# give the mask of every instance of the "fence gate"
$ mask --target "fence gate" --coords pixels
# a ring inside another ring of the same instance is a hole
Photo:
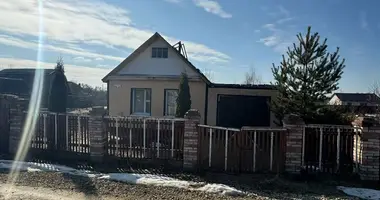
[[[9,142],[10,122],[10,101],[6,99],[0,99],[0,153],[3,154],[7,154],[9,150]]]
[[[286,139],[286,129],[266,128],[258,128],[244,127],[239,129],[203,125],[198,125],[199,137],[199,163],[201,168],[205,170],[218,171],[227,171],[237,173],[268,172],[279,172],[284,171]]]

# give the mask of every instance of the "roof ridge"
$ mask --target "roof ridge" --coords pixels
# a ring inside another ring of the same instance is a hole
[[[143,51],[157,39],[161,39],[169,45],[172,50],[174,50],[179,56],[189,67],[194,69],[200,75],[202,80],[209,84],[212,82],[197,68],[186,58],[177,50],[174,48],[172,44],[171,44],[157,32],[155,32],[151,37],[142,44],[136,49],[126,58],[117,66],[102,79],[103,82],[106,82],[107,78],[115,73],[119,71],[126,65]]]

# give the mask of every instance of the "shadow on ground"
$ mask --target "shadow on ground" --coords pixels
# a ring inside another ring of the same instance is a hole
[[[278,176],[271,174],[242,174],[238,175],[234,174],[218,173],[201,173],[195,174],[183,172],[177,168],[168,168],[165,166],[134,164],[126,162],[104,162],[104,164],[88,164],[88,162],[53,162],[45,160],[32,159],[33,162],[56,164],[65,165],[73,168],[100,172],[105,173],[133,173],[146,174],[163,175],[183,180],[212,183],[223,184],[231,186],[241,190],[263,196],[273,196],[274,193],[278,194],[279,198],[283,197],[298,196],[302,197],[306,193],[310,197],[316,197],[313,199],[319,199],[323,196],[330,198],[348,198],[344,194],[336,189],[336,186],[364,187],[379,188],[379,184],[361,182],[354,179],[342,180],[342,177],[323,176],[317,180],[311,180],[303,178],[296,178],[284,175]],[[92,178],[69,175],[63,175],[64,179],[69,179],[75,186],[75,190],[83,193],[89,196],[98,197],[98,192]]]
[[[86,196],[94,198],[99,196],[97,189],[92,179],[88,177],[82,176],[78,176],[67,174],[62,174],[62,177],[70,182],[74,185],[73,189],[77,191],[85,194]],[[32,162],[56,165],[63,165],[77,169],[93,171],[94,169],[92,166],[87,164],[83,162],[64,162],[52,161],[48,161],[44,159],[30,159],[27,161]]]

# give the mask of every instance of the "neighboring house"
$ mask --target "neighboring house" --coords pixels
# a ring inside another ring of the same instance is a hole
[[[33,88],[34,82],[35,73],[43,70],[43,75],[44,79],[43,83],[42,98],[41,107],[43,108],[48,106],[48,100],[49,92],[51,85],[51,79],[55,69],[47,69],[25,68],[17,68],[15,69],[4,69],[0,71],[0,93],[5,94],[12,94],[17,95],[26,99],[30,99]],[[73,83],[68,81],[68,86],[69,88],[77,84]],[[69,89],[69,99],[71,95],[71,91]],[[74,100],[68,102],[68,106],[70,107],[70,103]],[[74,99],[77,101],[79,99]]]
[[[22,80],[24,84],[25,82],[26,87],[24,88],[23,84],[14,85],[6,85],[7,89],[7,92],[21,96],[24,98],[29,99],[32,92],[34,81],[35,74],[36,70],[41,70],[43,69],[23,68],[18,68],[16,69],[4,69],[0,71],[0,77],[2,78],[15,79]],[[48,93],[50,86],[50,74],[53,70],[48,69],[44,69],[44,77],[43,90],[42,103],[42,107],[46,106],[47,103]],[[22,93],[19,92],[22,91]]]
[[[107,91],[108,111],[110,116],[128,116],[133,115],[159,117],[174,117],[176,108],[176,101],[181,73],[184,72],[188,74],[192,105],[191,107],[198,110],[201,114],[201,123],[213,125],[233,127],[250,126],[267,126],[274,125],[273,120],[273,116],[269,109],[269,102],[276,95],[276,91],[272,86],[266,85],[251,85],[221,84],[211,83],[187,58],[185,49],[179,41],[178,46],[171,46],[159,33],[155,33],[114,69],[101,80],[107,84]]]
[[[328,104],[333,105],[338,105],[357,106],[379,106],[380,104],[380,97],[373,93],[337,93],[333,94]]]
[[[22,97],[29,96],[30,94],[30,90],[28,85],[23,79],[13,78],[0,77],[0,94],[8,94],[17,95]]]

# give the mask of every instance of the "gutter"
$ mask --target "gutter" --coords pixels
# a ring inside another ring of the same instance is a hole
[[[205,97],[205,106],[204,117],[205,115],[204,120],[204,124],[207,125],[207,121],[208,109],[208,98],[209,88],[209,84],[206,84]]]
[[[109,81],[107,81],[107,104],[108,116],[109,114],[109,108],[110,110],[109,104],[110,106],[109,99],[110,99],[109,96],[110,96],[109,93],[110,86],[109,85]]]

